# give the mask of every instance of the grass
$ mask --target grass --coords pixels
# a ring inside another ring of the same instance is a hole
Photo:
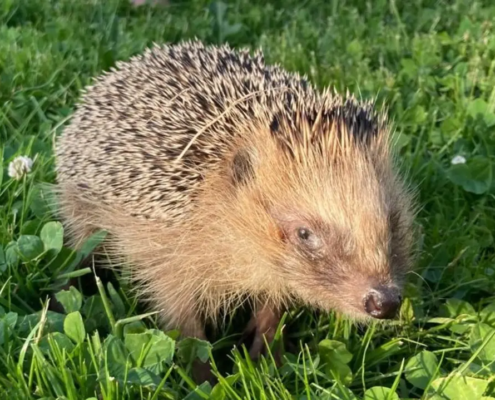
[[[163,8],[132,8],[126,1],[26,0],[3,0],[0,7],[0,398],[11,399],[340,399],[486,399],[495,396],[495,262],[493,234],[495,230],[495,60],[495,8],[490,1],[451,0],[303,1],[288,0],[220,2],[194,1],[172,2]],[[84,275],[94,281],[90,268],[77,269],[80,261],[103,236],[98,233],[79,254],[63,246],[63,227],[51,218],[39,183],[54,181],[52,146],[74,108],[81,89],[104,70],[155,42],[174,42],[195,36],[209,43],[229,42],[233,46],[262,47],[269,62],[279,62],[286,68],[307,74],[318,86],[334,85],[339,91],[348,90],[365,98],[373,96],[386,103],[398,131],[401,162],[419,193],[420,255],[416,275],[411,275],[400,320],[388,325],[355,326],[336,314],[317,316],[307,310],[296,310],[286,316],[284,333],[296,347],[286,354],[284,365],[278,370],[269,356],[254,366],[242,348],[231,350],[242,330],[234,323],[228,324],[215,344],[191,340],[177,341],[176,332],[162,333],[129,292],[128,282],[121,280],[119,287],[98,280],[92,292],[81,294],[81,286],[60,290],[69,277]],[[193,358],[211,358],[220,382],[213,388],[206,384],[196,387],[189,375]],[[32,172],[17,182],[8,176],[8,165],[19,154],[35,158]],[[53,291],[64,308],[62,313],[48,311],[48,297]],[[450,164],[455,156],[465,157],[466,164]]]

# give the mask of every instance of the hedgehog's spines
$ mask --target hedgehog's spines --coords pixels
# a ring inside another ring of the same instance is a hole
[[[389,169],[388,131],[384,114],[376,112],[373,101],[361,101],[351,94],[339,95],[334,87],[327,87],[320,93],[306,75],[286,71],[278,64],[266,66],[263,52],[258,48],[251,57],[249,49],[232,50],[228,44],[217,47],[192,40],[175,45],[154,44],[126,62],[120,62],[97,78],[84,91],[72,121],[58,142],[56,151],[62,214],[69,230],[78,243],[97,227],[109,230],[112,235],[105,245],[120,262],[130,262],[132,274],[159,309],[168,308],[167,315],[174,323],[185,307],[195,302],[195,312],[204,305],[204,314],[213,318],[222,306],[235,306],[251,296],[263,296],[279,304],[287,304],[292,298],[286,284],[288,272],[295,281],[309,282],[308,269],[297,270],[293,265],[280,271],[282,255],[277,240],[282,236],[266,213],[272,203],[299,216],[323,211],[320,219],[349,229],[344,209],[353,206],[367,218],[366,224],[372,226],[387,207],[376,203],[380,197],[400,197]],[[358,189],[369,195],[365,205],[358,204]],[[330,197],[341,206],[326,207]],[[368,213],[364,206],[375,206],[376,212]]]

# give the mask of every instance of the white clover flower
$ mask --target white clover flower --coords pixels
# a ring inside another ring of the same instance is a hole
[[[466,162],[466,158],[460,155],[456,155],[456,156],[452,158],[451,163],[451,164],[455,165],[460,164],[465,164]]]
[[[33,160],[26,156],[17,156],[14,160],[10,162],[8,169],[8,176],[16,180],[20,180],[26,174],[30,172],[33,164]]]

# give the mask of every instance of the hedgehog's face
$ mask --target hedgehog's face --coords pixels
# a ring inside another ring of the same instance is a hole
[[[273,207],[269,212],[279,232],[280,241],[281,267],[287,274],[293,291],[306,302],[325,309],[337,309],[357,319],[375,318],[386,319],[395,317],[400,306],[402,286],[411,263],[411,221],[409,203],[401,185],[390,169],[377,174],[375,167],[364,159],[356,159],[337,168],[327,164],[316,166],[301,166],[296,175],[292,172],[280,172],[279,179],[284,183],[270,192],[275,195],[271,203]]]
[[[306,216],[288,211],[273,216],[280,233],[281,257],[280,266],[287,274],[287,278],[293,291],[306,302],[324,309],[337,309],[358,319],[369,317],[381,319],[389,319],[395,316],[400,305],[402,284],[409,265],[408,253],[409,249],[401,230],[408,228],[394,224],[393,218],[382,217],[378,218],[362,215],[361,210],[355,210],[355,215],[347,215],[348,223],[339,223],[324,212],[319,215]],[[346,213],[345,207],[337,212]]]
[[[264,218],[251,218],[243,222],[252,233],[258,231],[259,249],[269,248],[264,257],[288,285],[291,294],[307,303],[323,309],[337,309],[357,319],[375,318],[382,319],[394,318],[400,306],[402,286],[411,264],[411,213],[409,200],[400,181],[385,160],[378,165],[372,157],[365,157],[361,150],[336,159],[325,158],[320,155],[308,156],[298,161],[293,158],[279,157],[267,144],[266,149],[257,149],[257,162],[247,161],[246,153],[234,160],[234,177],[237,182],[245,182],[245,178],[251,183],[236,189],[252,197],[258,206],[257,216],[266,213]]]

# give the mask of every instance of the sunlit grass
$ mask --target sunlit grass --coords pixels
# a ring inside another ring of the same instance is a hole
[[[493,236],[495,229],[494,175],[495,137],[495,37],[494,32],[495,8],[490,2],[474,1],[305,1],[172,2],[166,7],[131,7],[126,1],[6,0],[0,3],[0,235],[0,399],[118,399],[395,399],[399,398],[478,399],[495,394],[495,262]],[[277,370],[271,356],[254,365],[243,348],[235,347],[243,328],[233,320],[220,330],[215,342],[177,341],[176,332],[160,332],[148,310],[134,299],[125,280],[118,285],[94,280],[91,262],[80,265],[104,234],[99,233],[78,253],[63,246],[64,228],[50,217],[50,207],[39,184],[55,180],[52,146],[73,110],[82,89],[96,75],[156,42],[172,42],[195,37],[210,43],[228,42],[234,46],[262,47],[267,60],[305,74],[320,87],[331,85],[364,98],[377,96],[388,108],[397,130],[401,164],[418,190],[419,205],[417,274],[411,274],[400,320],[387,325],[354,326],[339,315],[317,315],[308,310],[291,310],[281,332],[290,346],[286,348],[284,364]],[[193,358],[210,358],[219,382],[213,389],[206,383],[197,388],[190,376]],[[8,176],[8,166],[18,155],[35,159],[30,173],[16,180]],[[82,282],[67,291],[60,291],[71,277],[93,282],[92,292]],[[63,309],[58,313],[49,310],[50,295],[54,292]],[[464,156],[465,163],[451,164],[455,156]]]

